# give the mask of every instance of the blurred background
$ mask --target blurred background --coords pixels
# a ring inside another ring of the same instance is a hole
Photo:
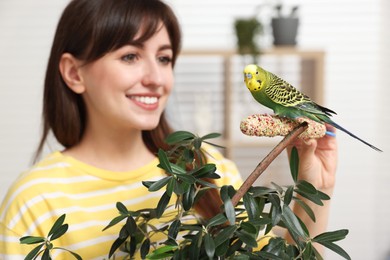
[[[237,39],[234,25],[237,20],[253,18],[261,25],[262,33],[255,36],[254,41],[261,53],[255,57],[257,63],[281,76],[298,88],[302,89],[319,103],[336,111],[335,121],[366,140],[382,149],[384,153],[378,153],[339,131],[338,136],[340,155],[336,190],[333,199],[329,230],[347,228],[350,232],[346,239],[339,243],[354,259],[390,259],[390,155],[390,109],[388,103],[390,92],[388,80],[390,73],[390,0],[319,0],[283,1],[282,16],[289,17],[294,6],[298,7],[292,16],[299,19],[297,39],[288,46],[275,46],[270,20],[278,14],[275,8],[276,1],[223,0],[169,0],[181,23],[184,37],[183,50],[176,67],[176,88],[168,108],[169,116],[176,128],[194,131],[200,134],[217,131],[224,134],[224,141],[227,146],[226,155],[236,162],[243,176],[247,176],[277,141],[265,138],[245,137],[239,132],[240,120],[253,113],[270,112],[253,101],[242,81],[242,70],[245,65],[254,61],[252,55],[237,55]],[[5,195],[7,188],[22,171],[30,167],[40,134],[41,101],[44,72],[55,28],[59,17],[68,0],[0,0],[0,200]],[[282,155],[271,166],[257,183],[267,185],[271,180],[281,184],[289,179],[286,156]],[[341,259],[329,250],[326,254],[326,259]],[[46,150],[58,149],[55,144]]]

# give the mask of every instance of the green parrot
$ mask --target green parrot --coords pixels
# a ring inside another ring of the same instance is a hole
[[[305,117],[320,123],[327,123],[357,139],[375,150],[383,152],[380,149],[363,140],[330,119],[330,118],[335,112],[329,109],[319,105],[314,102],[307,96],[299,91],[286,81],[256,65],[252,64],[246,66],[244,70],[244,81],[247,87],[256,101],[267,107],[272,109],[276,115],[295,119],[293,118]]]

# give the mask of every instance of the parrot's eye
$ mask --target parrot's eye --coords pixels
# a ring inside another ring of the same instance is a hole
[[[259,74],[258,70],[257,72],[256,70],[256,74]]]
[[[251,79],[252,78],[252,74],[248,73],[245,75],[248,79]]]

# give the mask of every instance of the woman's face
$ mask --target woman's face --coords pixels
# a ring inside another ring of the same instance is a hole
[[[88,120],[87,127],[105,127],[125,129],[151,130],[157,126],[161,115],[165,107],[173,85],[172,50],[170,40],[166,28],[162,25],[160,30],[142,45],[138,46],[126,45],[81,68],[81,76],[85,90],[82,94],[83,99],[86,105]]]

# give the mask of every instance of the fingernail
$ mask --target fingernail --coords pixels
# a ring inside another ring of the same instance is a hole
[[[336,137],[336,134],[335,133],[330,131],[326,131],[326,135],[333,137]]]

